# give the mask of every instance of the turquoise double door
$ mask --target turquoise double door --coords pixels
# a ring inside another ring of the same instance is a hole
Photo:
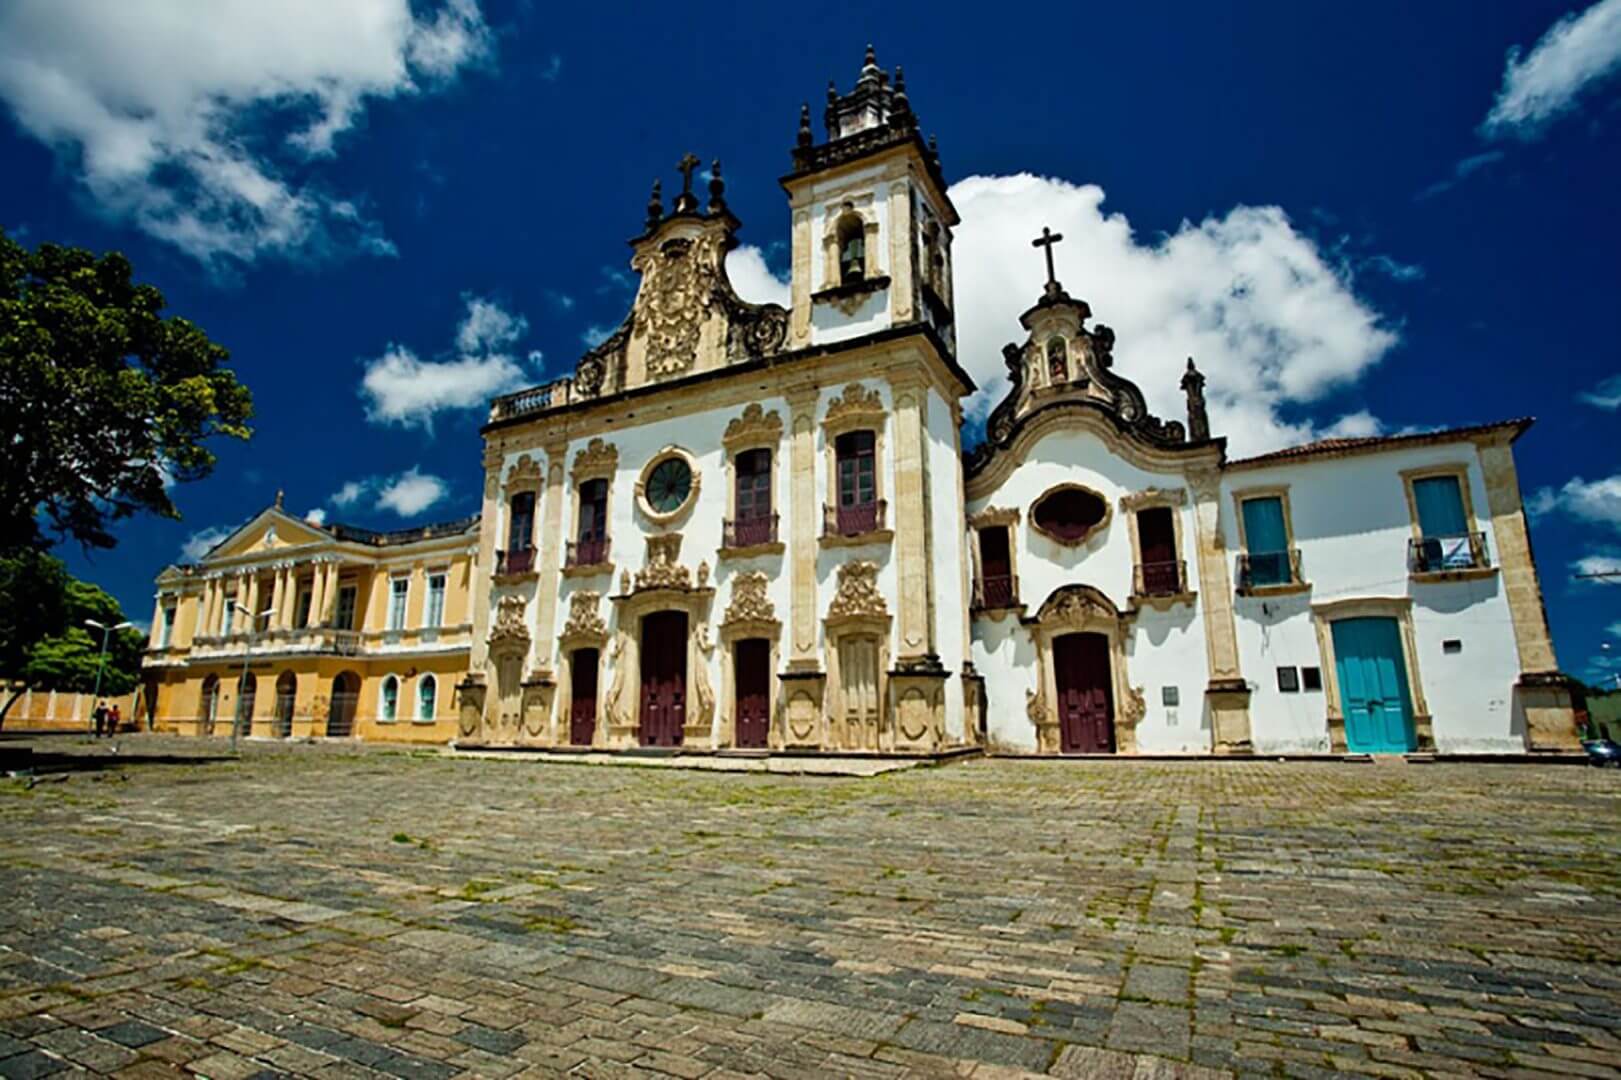
[[[1363,617],[1335,620],[1332,625],[1339,693],[1344,717],[1347,746],[1352,753],[1404,753],[1416,749],[1413,713],[1400,632],[1395,618]]]

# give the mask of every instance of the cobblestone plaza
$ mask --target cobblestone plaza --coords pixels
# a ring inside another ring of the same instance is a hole
[[[60,736],[34,744],[49,759],[36,782],[0,779],[0,1077],[74,1073],[445,1077],[526,1075],[1017,1076],[1621,1075],[1621,775],[1570,766],[1431,764],[975,760],[857,780],[462,759],[378,748],[250,744],[233,760],[221,740],[124,738],[118,752]]]

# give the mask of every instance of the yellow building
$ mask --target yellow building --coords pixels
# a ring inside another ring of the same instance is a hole
[[[279,500],[219,543],[196,564],[170,566],[160,575],[145,674],[151,724],[158,731],[228,735],[233,717],[242,717],[241,733],[264,737],[357,737],[386,741],[447,742],[455,732],[455,685],[468,667],[471,626],[468,589],[480,531],[477,517],[384,534],[342,525],[316,525],[284,513]]]

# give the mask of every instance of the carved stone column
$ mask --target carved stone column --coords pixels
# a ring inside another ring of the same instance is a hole
[[[469,603],[472,634],[469,655],[469,671],[482,678],[488,664],[488,635],[491,627],[492,579],[495,561],[496,533],[500,519],[499,508],[500,469],[503,457],[500,446],[487,445],[484,454],[484,484],[478,552],[471,574]],[[478,695],[481,708],[485,696],[481,691]]]
[[[272,613],[268,620],[267,630],[273,631],[281,629],[282,611],[284,601],[286,572],[285,567],[275,567],[274,572],[271,602],[270,606]]]
[[[336,617],[341,569],[341,564],[335,560],[328,563],[325,568],[327,575],[322,623],[328,625],[332,624]],[[362,625],[364,620],[362,616]]]
[[[555,669],[554,654],[556,647],[556,615],[563,550],[562,527],[562,507],[566,497],[565,472],[566,442],[558,441],[544,447],[547,460],[543,501],[543,526],[539,540],[539,567],[536,602],[536,671],[539,676],[547,676]]]
[[[239,632],[242,622],[242,616],[248,602],[248,579],[246,573],[239,573],[236,578],[236,583],[234,595],[234,608],[230,626],[226,630],[227,634]]]
[[[323,623],[326,587],[325,563],[315,561],[312,565],[312,601],[306,616],[305,624],[306,628],[318,627]]]
[[[1242,754],[1253,752],[1248,708],[1250,691],[1242,675],[1236,638],[1232,583],[1220,528],[1220,474],[1212,468],[1190,472],[1188,478],[1194,497],[1194,514],[1199,576],[1200,608],[1203,614],[1209,670],[1206,698],[1211,714],[1214,753],[1220,754]]]
[[[1581,746],[1568,679],[1559,672],[1528,534],[1511,446],[1505,434],[1479,447],[1498,565],[1511,619],[1521,671],[1512,693],[1524,713],[1527,750],[1535,751],[1579,751]]]

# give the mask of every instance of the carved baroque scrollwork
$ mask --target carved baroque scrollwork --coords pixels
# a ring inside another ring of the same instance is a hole
[[[869,617],[887,617],[887,604],[877,585],[878,566],[874,562],[861,560],[843,564],[838,567],[838,581],[835,595],[829,606],[827,620]]]
[[[823,421],[825,427],[843,429],[868,423],[881,424],[886,414],[881,397],[876,389],[869,389],[853,381],[841,393],[830,401]]]
[[[611,475],[617,467],[618,459],[617,447],[599,438],[592,438],[587,446],[576,455],[571,473],[573,479],[576,483],[596,477]]]
[[[730,603],[724,617],[724,624],[773,621],[776,617],[774,607],[767,593],[770,578],[763,572],[755,571],[739,574],[733,581]]]
[[[498,599],[496,617],[488,639],[489,650],[492,655],[516,653],[520,655],[529,649],[530,636],[525,621],[526,600],[521,596],[509,595]]]
[[[542,478],[542,470],[539,462],[526,452],[520,456],[507,471],[504,483],[508,491],[538,488]]]
[[[635,573],[634,583],[636,591],[661,588],[687,590],[691,588],[691,575],[688,569],[677,562],[682,540],[680,533],[666,533],[648,536],[646,540],[646,565]]]
[[[721,239],[717,232],[690,239],[674,238],[637,258],[634,265],[643,274],[642,297],[636,320],[636,332],[646,336],[647,371],[651,377],[660,378],[684,373],[695,364],[701,329],[713,306]]]
[[[561,636],[566,640],[603,640],[607,634],[607,626],[600,613],[600,593],[594,590],[580,589],[570,595],[570,610]]]
[[[783,421],[777,411],[765,412],[759,403],[750,403],[741,414],[728,423],[723,436],[723,443],[729,449],[780,442],[783,430]]]

